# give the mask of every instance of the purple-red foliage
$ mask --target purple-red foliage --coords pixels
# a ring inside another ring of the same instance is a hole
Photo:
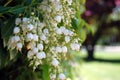
[[[86,5],[85,3],[86,10],[83,14],[82,16],[84,20],[85,19],[88,23],[90,19],[94,17],[94,16],[99,18],[100,17],[103,15],[107,15],[111,13],[114,7],[115,9],[116,6],[120,6],[120,0],[86,0]]]

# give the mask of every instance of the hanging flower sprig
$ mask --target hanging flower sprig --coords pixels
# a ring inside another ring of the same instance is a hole
[[[35,12],[31,12],[31,16],[29,17],[24,16],[20,18],[16,18],[15,23],[16,26],[14,27],[13,32],[13,37],[12,35],[8,42],[8,49],[12,49],[11,50],[15,49],[19,51],[23,51],[22,50],[25,46],[27,50],[27,57],[31,62],[29,63],[35,66],[33,68],[35,69],[40,65],[44,64],[44,62],[49,65],[51,66],[50,73],[51,71],[50,78],[52,80],[57,80],[55,79],[64,80],[66,79],[66,77],[60,68],[62,59],[65,59],[66,55],[68,52],[69,48],[73,50],[75,50],[79,51],[80,47],[80,44],[77,42],[81,39],[75,36],[77,35],[72,27],[71,23],[71,19],[74,18],[75,18],[75,14],[76,12],[72,5],[74,2],[71,0],[43,0],[37,7],[35,10]],[[42,14],[42,20],[38,17],[41,15],[36,15],[36,12],[38,12]]]

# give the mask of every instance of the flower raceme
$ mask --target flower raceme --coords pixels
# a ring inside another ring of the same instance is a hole
[[[68,53],[69,49],[76,50],[78,51],[80,49],[80,45],[77,40],[81,40],[75,36],[77,35],[74,30],[75,29],[69,28],[72,27],[71,23],[71,19],[75,17],[75,9],[69,6],[73,4],[72,0],[44,0],[39,4],[37,9],[42,12],[43,19],[41,20],[40,21],[39,16],[35,15],[33,11],[31,14],[33,14],[29,17],[23,16],[25,17],[20,18],[16,18],[15,22],[16,26],[13,30],[13,37],[12,35],[8,42],[8,49],[16,49],[22,52],[23,47],[27,47],[27,57],[31,62],[31,60],[35,62],[37,64],[32,64],[37,68],[38,65],[45,64],[42,62],[46,61],[48,62],[47,64],[51,66],[51,68],[59,69],[60,68],[59,64],[60,65],[65,56],[63,56],[63,54],[65,55]],[[53,74],[55,75],[50,75],[51,80],[58,78],[60,79],[58,80],[65,80],[66,76],[62,72],[60,73],[54,74],[55,73],[54,69],[51,74]],[[59,74],[58,76],[56,75]]]

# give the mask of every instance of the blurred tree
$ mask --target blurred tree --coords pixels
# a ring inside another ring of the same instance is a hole
[[[101,36],[106,34],[105,32],[109,31],[108,30],[108,29],[112,29],[112,27],[116,27],[117,28],[119,33],[116,35],[119,36],[120,34],[120,19],[116,19],[116,20],[111,18],[110,16],[112,15],[113,18],[113,12],[115,16],[117,15],[118,17],[118,15],[114,13],[119,11],[118,10],[120,11],[119,9],[120,7],[120,0],[86,0],[86,10],[82,16],[86,21],[87,22],[90,24],[92,29],[94,29],[93,32],[95,34],[89,33],[88,35],[85,41],[84,40],[84,45],[86,48],[88,53],[88,57],[86,58],[90,59],[94,59],[94,47],[99,39],[101,38]],[[119,38],[118,40],[120,40]]]

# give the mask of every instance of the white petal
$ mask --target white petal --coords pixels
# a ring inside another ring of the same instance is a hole
[[[34,41],[38,41],[38,35],[37,34],[33,34],[33,39]]]
[[[65,53],[67,53],[67,47],[65,46],[62,47],[62,52]]]
[[[59,62],[55,57],[52,61],[52,65],[56,67],[58,66]]]
[[[28,32],[29,31],[30,31],[35,27],[31,24],[27,25]]]
[[[60,80],[64,80],[66,78],[64,74],[62,72],[60,75],[59,73],[59,78]]]
[[[44,47],[43,48],[43,43],[42,45],[41,43],[37,45],[37,48],[42,51]]]
[[[61,16],[56,16],[55,19],[58,23],[61,22],[61,18],[62,20]]]

